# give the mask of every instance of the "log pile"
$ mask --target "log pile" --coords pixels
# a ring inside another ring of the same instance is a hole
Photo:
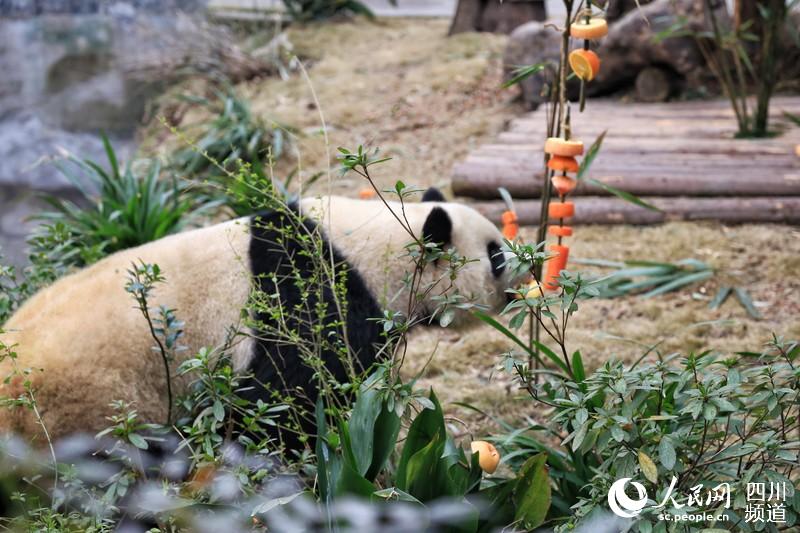
[[[579,201],[576,217],[577,223],[653,223],[673,219],[696,220],[713,219],[728,222],[800,222],[800,158],[796,152],[800,139],[800,129],[785,114],[800,115],[800,97],[778,97],[773,100],[771,122],[781,135],[764,139],[735,139],[736,124],[732,112],[725,101],[698,101],[663,104],[635,104],[598,100],[589,105],[575,133],[588,142],[600,135],[604,126],[609,127],[603,145],[587,176],[629,193],[652,198],[652,203],[664,209],[663,213],[654,212],[607,196],[608,192],[600,186],[581,183],[574,194],[588,197]],[[452,184],[454,194],[482,200],[499,198],[498,187],[505,187],[515,199],[537,198],[541,195],[543,169],[542,144],[545,138],[544,111],[540,110],[518,118],[492,142],[474,150],[454,168]],[[538,223],[538,202],[521,202],[517,210],[522,224]],[[478,204],[494,220],[499,220],[502,203]]]

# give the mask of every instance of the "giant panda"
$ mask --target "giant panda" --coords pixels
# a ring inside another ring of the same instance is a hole
[[[167,305],[185,325],[181,342],[186,348],[173,363],[174,367],[201,348],[220,346],[229,340],[231,328],[242,328],[242,313],[255,282],[266,292],[278,292],[282,306],[293,306],[301,296],[293,284],[275,282],[310,267],[291,239],[277,239],[274,230],[284,220],[279,213],[263,213],[177,234],[117,253],[60,280],[32,297],[2,327],[1,341],[16,350],[18,367],[34,369],[30,377],[43,421],[53,439],[75,432],[95,432],[107,426],[113,400],[130,401],[143,421],[160,422],[166,418],[166,383],[162,360],[152,350],[153,343],[145,320],[124,288],[132,263],[158,264],[167,281],[155,289],[150,306]],[[290,207],[302,213],[303,230],[320,228],[331,260],[346,266],[347,340],[364,369],[376,360],[382,328],[376,320],[384,310],[402,310],[406,300],[392,297],[401,292],[404,277],[414,268],[405,248],[410,239],[383,203],[332,196],[302,199]],[[404,204],[405,215],[415,233],[473,260],[462,269],[450,290],[477,297],[484,305],[497,309],[507,300],[504,290],[510,282],[499,230],[488,220],[467,205],[445,202],[440,192],[430,188],[419,202]],[[250,330],[229,348],[235,372],[249,373],[260,383],[290,391],[301,389],[309,399],[317,396],[311,369],[299,363],[291,345],[281,345]],[[35,440],[43,431],[29,409],[0,409],[0,433],[12,432]],[[18,396],[21,391],[19,379],[0,386],[0,396]],[[341,363],[329,353],[322,356],[334,375],[342,376]],[[255,386],[249,388],[250,399],[266,398],[267,389]],[[11,361],[0,362],[0,379],[9,374]],[[430,310],[436,305],[430,298],[422,304]],[[388,203],[399,214],[400,203]],[[445,265],[434,265],[429,276]]]

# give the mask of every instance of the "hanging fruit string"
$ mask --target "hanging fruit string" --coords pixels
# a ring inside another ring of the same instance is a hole
[[[550,203],[548,207],[548,219],[557,220],[557,225],[549,225],[547,233],[556,237],[556,243],[550,245],[549,250],[555,255],[548,261],[543,285],[546,290],[556,290],[558,286],[558,278],[567,265],[570,247],[562,243],[564,239],[573,235],[573,229],[564,223],[574,216],[574,203],[567,200],[568,195],[573,192],[577,184],[576,176],[570,176],[569,173],[577,174],[580,167],[576,157],[583,155],[584,147],[582,141],[571,138],[570,109],[568,102],[562,97],[559,112],[561,131],[546,141],[544,149],[546,155],[548,172],[554,190],[558,191],[559,201]],[[580,81],[580,112],[585,109],[585,84],[596,77],[600,68],[600,58],[590,47],[590,41],[601,38],[609,32],[605,19],[593,17],[591,0],[587,0],[586,7],[577,18],[574,24],[568,24],[566,32],[570,38],[583,39],[583,47],[570,52],[567,59],[571,68]],[[565,88],[565,76],[562,70],[561,83],[562,96]],[[562,63],[562,69],[566,66]]]
[[[586,7],[582,12],[582,19],[571,26],[570,31],[571,37],[584,40],[583,48],[574,50],[569,55],[569,63],[573,71],[580,80],[580,111],[583,112],[585,108],[585,84],[595,78],[600,68],[600,61],[598,55],[590,49],[590,40],[595,40],[604,36],[609,32],[605,19],[592,17],[592,7],[591,0],[587,0]]]
[[[579,165],[575,157],[583,154],[584,148],[582,141],[571,139],[571,124],[570,109],[567,105],[563,130],[563,137],[552,137],[547,139],[544,150],[549,154],[548,168],[554,172],[551,178],[551,183],[559,195],[559,201],[550,203],[548,209],[549,218],[558,220],[558,225],[548,227],[548,233],[557,238],[557,243],[550,245],[549,249],[554,255],[547,263],[547,267],[543,285],[546,290],[556,290],[558,286],[557,280],[562,270],[566,268],[569,252],[569,247],[563,244],[563,238],[571,236],[573,232],[571,226],[565,226],[564,222],[574,216],[574,203],[566,200],[568,194],[573,191],[577,184],[576,178],[569,176],[567,172],[578,173]]]

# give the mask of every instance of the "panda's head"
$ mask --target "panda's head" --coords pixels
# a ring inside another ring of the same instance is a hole
[[[445,198],[439,190],[431,188],[426,191],[422,199],[422,205],[426,206],[426,213],[421,233],[427,241],[437,243],[443,250],[454,249],[458,255],[466,258],[469,262],[459,270],[451,288],[457,290],[459,294],[474,298],[478,302],[497,310],[501,309],[507,301],[506,289],[518,280],[513,279],[507,264],[509,253],[503,245],[503,236],[496,226],[475,210],[467,205],[445,202]],[[447,265],[434,265],[434,269],[441,268]],[[442,272],[432,272],[434,277]]]
[[[410,225],[415,234],[437,244],[444,250],[454,249],[458,255],[470,261],[457,271],[455,280],[448,279],[450,261],[440,260],[425,268],[422,286],[429,286],[439,279],[434,289],[427,294],[421,303],[425,311],[432,312],[437,306],[441,296],[457,293],[498,311],[507,301],[505,290],[514,282],[506,265],[507,253],[503,249],[503,237],[495,225],[471,207],[446,201],[439,190],[430,189],[424,194],[421,202],[388,202],[360,200],[334,196],[302,199],[301,209],[320,223],[336,248],[355,269],[383,308],[401,312],[406,311],[407,295],[403,281],[414,272],[414,263],[406,251],[410,238],[387,206]],[[465,313],[456,313],[456,323]]]

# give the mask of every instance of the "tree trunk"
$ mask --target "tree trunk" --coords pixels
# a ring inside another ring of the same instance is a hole
[[[502,2],[498,0],[459,0],[456,12],[449,31],[450,35],[463,32],[473,31],[503,33],[509,33],[518,26],[531,21],[542,21],[546,19],[546,13],[544,0],[506,0]]]
[[[655,66],[647,67],[640,71],[636,78],[635,84],[636,96],[639,101],[654,103],[655,102],[665,102],[670,96],[676,84],[675,75],[667,69]]]

